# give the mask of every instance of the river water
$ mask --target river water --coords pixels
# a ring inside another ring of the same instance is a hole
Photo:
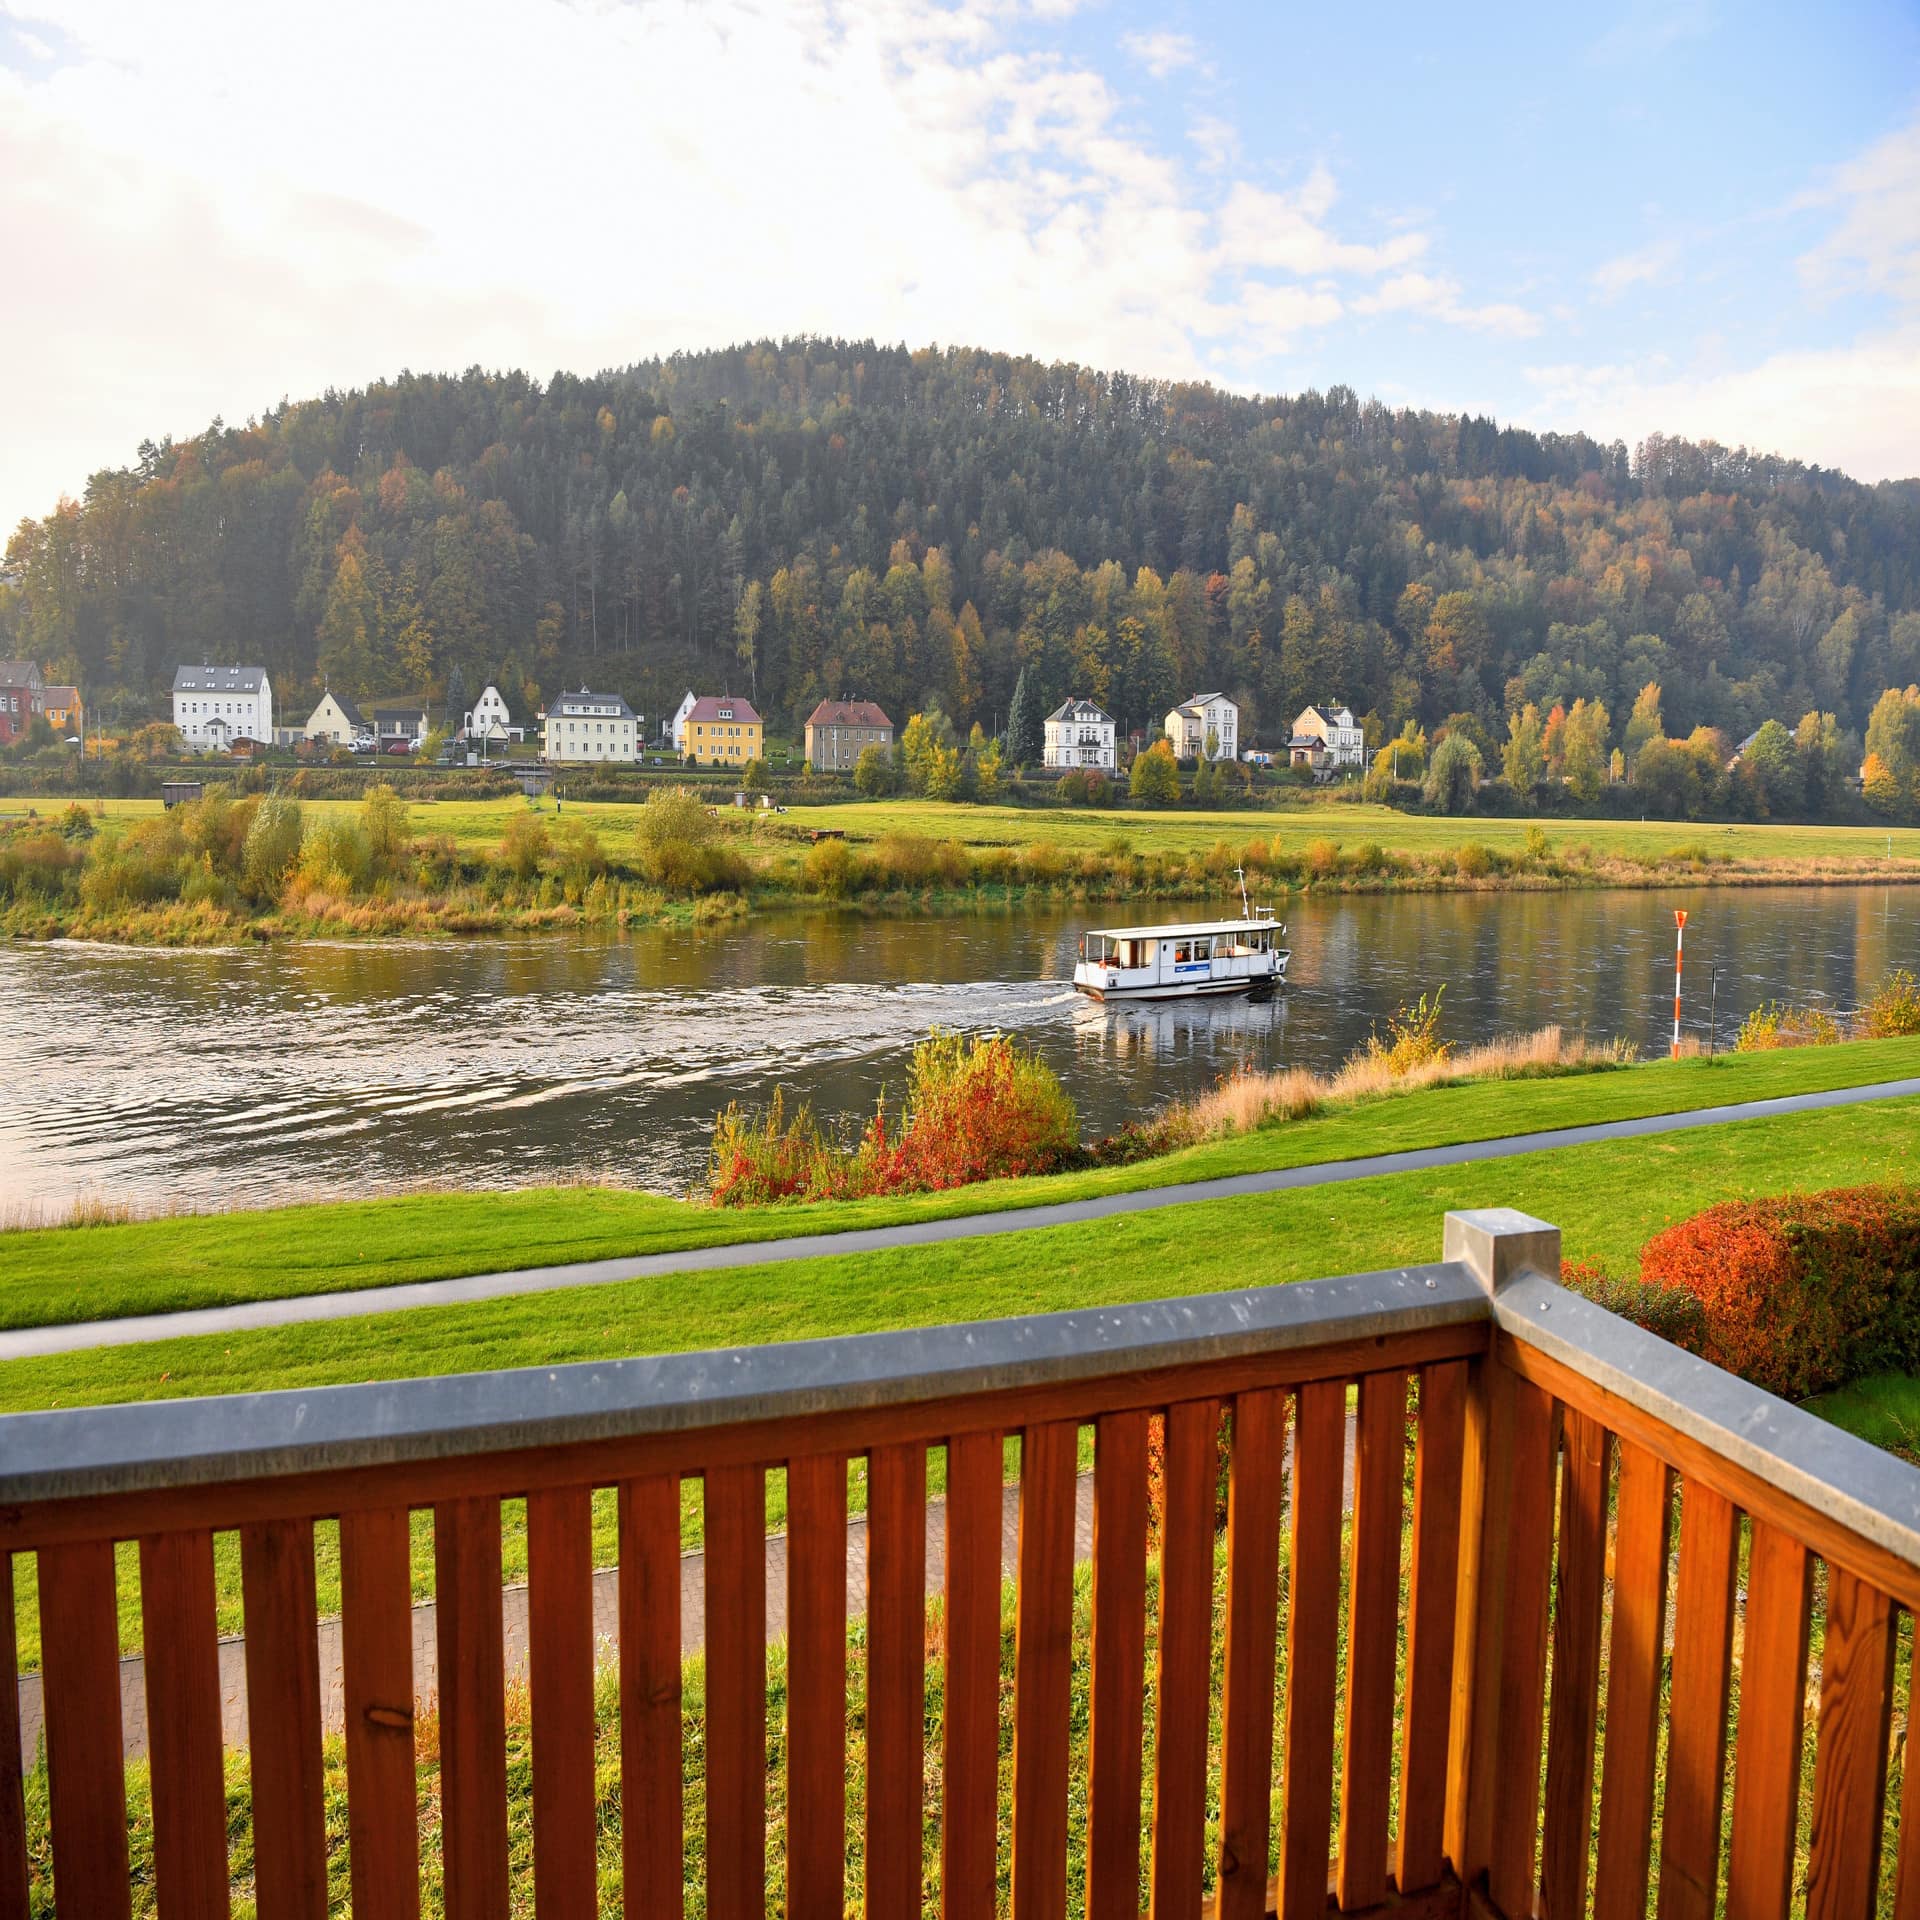
[[[1094,1134],[1248,1063],[1333,1068],[1401,1001],[1445,984],[1444,1033],[1464,1042],[1553,1022],[1664,1051],[1671,1015],[1674,907],[1688,908],[1688,1028],[1705,1036],[1710,966],[1717,961],[1720,1044],[1755,1003],[1776,995],[1849,1007],[1890,968],[1920,960],[1920,888],[1834,887],[1655,892],[1324,896],[1289,903],[1290,984],[1268,1005],[1208,1001],[1102,1008],[1069,987],[1078,934],[1088,926],[1180,917],[1172,907],[1137,916],[1113,905],[876,920],[849,914],[770,915],[727,927],[590,939],[550,936],[455,943],[307,943],[256,949],[188,952],[63,943],[0,947],[0,1022],[11,1037],[0,1087],[0,1216],[60,1213],[81,1195],[153,1206],[232,1206],[425,1182],[483,1186],[589,1176],[678,1193],[701,1179],[712,1115],[729,1100],[760,1102],[779,1084],[831,1115],[863,1113],[883,1086],[899,1091],[910,1049],[932,1026],[1017,1032],[1056,1065]]]

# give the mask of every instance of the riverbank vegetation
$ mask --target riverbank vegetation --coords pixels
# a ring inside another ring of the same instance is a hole
[[[1738,1052],[1755,1052],[1806,1046],[1837,1045],[1848,1039],[1880,1039],[1920,1035],[1920,983],[1909,968],[1892,970],[1855,1010],[1808,1003],[1802,1004],[1774,999],[1763,1002],[1744,1018],[1735,1042]]]
[[[1853,829],[1748,828],[1705,835],[1669,826],[1584,822],[1579,837],[1520,822],[1456,822],[1407,816],[1382,807],[1321,805],[1256,822],[1230,814],[1174,814],[1096,823],[1087,815],[893,801],[834,809],[830,833],[792,817],[711,805],[692,788],[656,788],[641,807],[522,800],[414,804],[378,784],[360,802],[304,801],[284,792],[238,795],[217,784],[203,798],[166,810],[137,801],[0,814],[0,932],[182,945],[293,937],[458,934],[724,922],[762,907],[822,905],[871,911],[1015,904],[1031,898],[1158,900],[1234,898],[1240,873],[1266,898],[1292,891],[1481,890],[1920,881],[1920,836]]]

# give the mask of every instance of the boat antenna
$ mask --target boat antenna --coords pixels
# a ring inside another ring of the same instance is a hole
[[[1244,870],[1244,866],[1237,866],[1235,871],[1239,884],[1243,908],[1243,918],[1251,920],[1252,916],[1247,894]]]

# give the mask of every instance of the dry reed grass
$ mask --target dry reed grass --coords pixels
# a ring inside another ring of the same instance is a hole
[[[1169,1108],[1156,1124],[1167,1129],[1170,1146],[1185,1145],[1251,1131],[1270,1124],[1308,1117],[1331,1105],[1466,1081],[1532,1078],[1599,1070],[1631,1064],[1636,1056],[1629,1042],[1596,1043],[1551,1024],[1527,1035],[1502,1037],[1397,1071],[1385,1055],[1358,1052],[1331,1075],[1300,1068],[1233,1074],[1207,1093]]]

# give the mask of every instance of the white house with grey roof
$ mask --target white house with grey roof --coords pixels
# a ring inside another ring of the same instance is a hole
[[[1199,693],[1167,713],[1165,731],[1177,759],[1197,760],[1203,757],[1230,761],[1238,758],[1239,709],[1237,703],[1221,692]]]
[[[1115,721],[1093,702],[1072,697],[1044,719],[1043,766],[1052,769],[1092,769],[1115,771],[1117,764]]]
[[[550,762],[609,761],[634,762],[638,757],[638,719],[622,695],[583,690],[562,693],[550,706],[544,718],[541,758]]]
[[[269,678],[263,667],[248,665],[216,666],[177,666],[172,688],[173,722],[187,746],[199,752],[225,750],[238,738],[270,743],[274,737],[273,697]]]

